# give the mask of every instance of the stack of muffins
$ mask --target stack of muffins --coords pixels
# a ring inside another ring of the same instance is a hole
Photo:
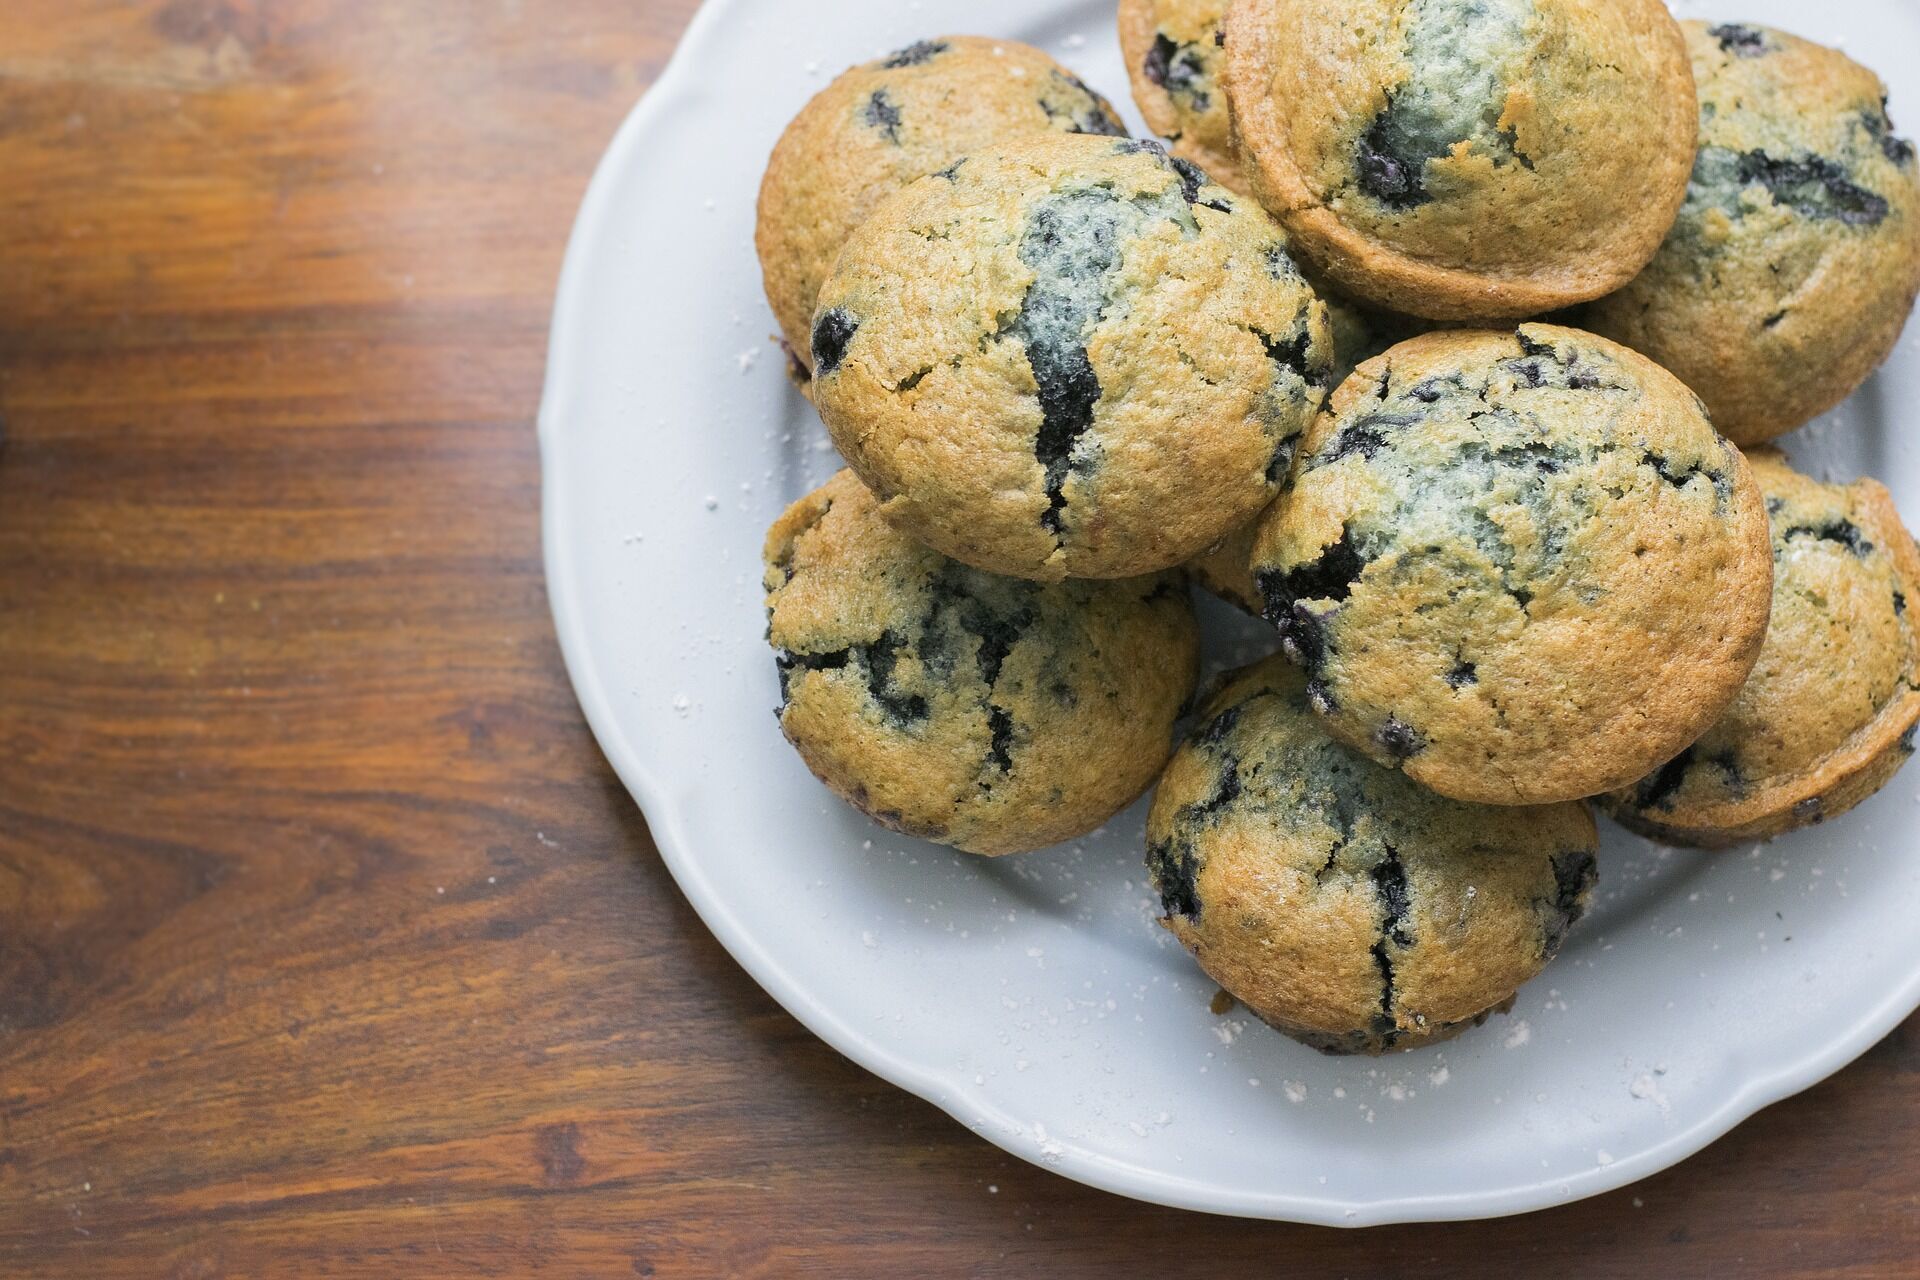
[[[1156,783],[1145,856],[1167,925],[1223,987],[1275,1028],[1327,1051],[1375,1053],[1441,1039],[1503,1007],[1551,959],[1587,904],[1596,878],[1593,803],[1628,827],[1672,843],[1716,848],[1835,818],[1879,788],[1912,753],[1920,708],[1920,554],[1881,485],[1811,480],[1765,443],[1841,402],[1888,356],[1920,288],[1920,169],[1887,117],[1881,81],[1839,53],[1769,28],[1675,21],[1655,0],[1121,0],[1119,26],[1141,112],[1168,143],[1130,140],[1108,103],[1038,49],[968,36],[927,40],[844,74],[804,109],[777,146],[761,192],[757,244],[793,371],[850,467],[781,516],[766,540],[766,590],[785,734],[827,786],[886,826],[982,855],[1015,854],[1089,832]],[[1199,639],[1190,581],[1271,622],[1279,652],[1223,681],[1194,711]]]

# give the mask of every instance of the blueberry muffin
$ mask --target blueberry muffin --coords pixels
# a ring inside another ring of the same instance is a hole
[[[1531,324],[1510,332],[1438,331],[1399,345],[1354,372],[1310,431],[1286,492],[1260,524],[1252,561],[1266,615],[1310,677],[1310,695],[1334,736],[1446,796],[1489,804],[1534,804],[1591,796],[1638,779],[1703,734],[1726,710],[1754,665],[1764,639],[1771,598],[1771,559],[1765,504],[1742,456],[1714,433],[1699,402],[1678,380],[1636,352],[1578,330]]]
[[[1445,799],[1333,741],[1309,708],[1305,677],[1277,656],[1240,672],[1205,708],[1199,726],[1175,754],[1158,786],[1148,821],[1148,867],[1169,927],[1212,978],[1271,1026],[1327,1053],[1376,1053],[1442,1040],[1508,1006],[1517,988],[1544,969],[1586,907],[1596,878],[1597,831],[1584,803],[1493,809]]]
[[[1920,713],[1920,636],[1908,601],[1920,601],[1920,556],[1883,486],[1869,479],[1847,486],[1819,483],[1794,471],[1776,450],[1759,448],[1748,457],[1770,513],[1775,571],[1774,603],[1767,639],[1758,663],[1730,710],[1702,739],[1636,785],[1609,796],[1603,804],[1622,824],[1668,843],[1713,847],[1773,837],[1845,812],[1883,787],[1914,752]]]
[[[1226,21],[1227,92],[1242,164],[1258,196],[1285,225],[1303,258],[1345,292],[1387,308],[1440,319],[1511,319],[1597,298],[1627,283],[1652,259],[1685,194],[1694,152],[1697,112],[1684,41],[1661,0],[1236,0]]]
[[[1150,143],[1050,134],[980,153],[890,199],[851,238],[822,294],[812,333],[816,401],[837,445],[898,526],[947,555],[986,570],[1039,580],[1133,576],[1179,565],[1258,513],[1276,492],[1302,431],[1325,397],[1334,355],[1327,312],[1289,258],[1284,233],[1255,205],[1209,182],[1198,168]]]
[[[1342,383],[1358,365],[1377,356],[1399,342],[1435,328],[1433,322],[1367,308],[1343,299],[1323,287],[1316,287],[1328,310],[1334,346],[1334,364],[1330,385]],[[1257,516],[1187,564],[1190,579],[1203,589],[1250,614],[1259,615],[1263,608],[1250,563],[1259,520]]]
[[[811,368],[809,328],[819,290],[848,235],[890,194],[976,150],[1021,136],[1052,131],[1124,136],[1127,130],[1108,103],[1046,54],[1022,43],[950,35],[912,45],[882,59],[850,69],[814,98],[789,125],[772,154],[760,191],[756,237],[766,292],[801,380]]]
[[[958,564],[908,539],[881,518],[877,501],[844,470],[787,511],[769,532],[765,553],[769,632],[781,677],[780,727],[816,775],[851,804],[889,828],[978,854],[997,855],[1042,847],[1093,830],[1143,792],[1168,757],[1177,719],[1193,691],[1197,669],[1197,628],[1185,589],[1171,577],[1051,585],[997,577]]]
[[[1920,286],[1920,173],[1913,144],[1895,136],[1885,109],[1886,88],[1874,74],[1837,51],[1764,27],[1684,23],[1700,94],[1700,144],[1686,201],[1658,256],[1634,282],[1588,309],[1580,323],[1637,348],[1674,372],[1706,400],[1718,430],[1741,444],[1765,441],[1801,425],[1848,397],[1893,350]]]
[[[1173,153],[1194,162],[1223,185],[1243,194],[1249,194],[1233,150],[1230,119],[1221,73],[1224,62],[1224,38],[1221,25],[1229,0],[1120,0],[1119,34],[1135,100],[1152,131],[1167,139]]]

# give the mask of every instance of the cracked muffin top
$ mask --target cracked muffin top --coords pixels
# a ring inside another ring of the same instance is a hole
[[[1582,322],[1655,358],[1703,396],[1720,431],[1741,444],[1768,440],[1802,425],[1850,395],[1891,353],[1920,288],[1920,171],[1913,144],[1896,136],[1886,112],[1886,87],[1873,72],[1831,49],[1767,28],[1687,22],[1684,26],[1700,94],[1700,142],[1686,201],[1662,249],[1640,278],[1586,310]]]
[[[1309,709],[1305,678],[1278,655],[1241,672],[1204,708],[1199,725],[1174,755],[1157,789],[1148,821],[1148,867],[1169,927],[1215,981],[1273,1027],[1324,1051],[1377,1053],[1445,1038],[1501,1007],[1549,962],[1586,907],[1596,876],[1597,829],[1584,803],[1496,809],[1447,800],[1333,741]]]
[[[1909,602],[1920,602],[1920,555],[1883,486],[1869,479],[1847,486],[1820,483],[1794,471],[1780,452],[1762,448],[1748,456],[1771,518],[1775,599],[1767,639],[1756,667],[1726,715],[1695,744],[1636,785],[1608,797],[1604,804],[1623,824],[1659,840],[1710,847],[1772,837],[1843,813],[1878,791],[1913,754],[1920,707],[1920,637]]]
[[[1152,131],[1167,139],[1172,152],[1197,164],[1218,182],[1242,194],[1251,194],[1234,154],[1229,113],[1222,76],[1225,61],[1222,22],[1230,0],[1120,0],[1119,34],[1135,100]]]
[[[769,639],[777,655],[782,694],[780,727],[815,774],[844,799],[890,829],[991,856],[1033,849],[1090,832],[1137,797],[1152,782],[1172,747],[1175,722],[1192,692],[1197,672],[1197,628],[1186,589],[1170,577],[1050,585],[993,576],[956,563],[914,542],[883,521],[873,496],[846,470],[789,509],[769,531],[765,551]]]
[[[1052,131],[1124,136],[1127,130],[1107,102],[1042,51],[1020,43],[966,36],[949,36],[920,42],[845,72],[813,99],[788,126],[770,159],[760,192],[756,238],[767,295],[794,361],[809,369],[808,332],[820,288],[846,238],[888,195],[976,150],[1026,135]]]
[[[1227,17],[1227,90],[1243,166],[1262,202],[1285,224],[1304,258],[1344,291],[1380,306],[1440,319],[1510,319],[1589,300],[1624,285],[1652,258],[1683,199],[1694,154],[1697,112],[1684,41],[1661,0],[1236,0]]]
[[[1198,168],[1151,143],[1046,135],[976,155],[890,199],[850,240],[822,294],[812,333],[816,402],[839,449],[900,527],[947,555],[987,570],[1041,580],[1134,576],[1180,564],[1258,513],[1278,489],[1300,436],[1325,397],[1334,355],[1328,314],[1289,256],[1284,232],[1255,205],[1208,181]]]
[[[1265,613],[1310,677],[1313,700],[1334,736],[1447,796],[1493,804],[1531,804],[1593,795],[1635,781],[1697,739],[1726,709],[1753,666],[1764,638],[1771,599],[1771,560],[1765,504],[1741,455],[1714,433],[1696,398],[1670,374],[1631,350],[1578,330],[1531,324],[1510,332],[1440,331],[1402,343],[1354,372],[1310,431],[1286,491],[1260,524],[1252,562]]]

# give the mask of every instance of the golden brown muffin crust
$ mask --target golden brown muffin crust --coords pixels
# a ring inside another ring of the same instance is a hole
[[[1333,741],[1308,706],[1305,677],[1278,656],[1239,672],[1209,703],[1162,776],[1148,820],[1149,868],[1168,926],[1214,980],[1274,1027],[1327,1051],[1377,1053],[1445,1038],[1505,1003],[1551,959],[1586,906],[1595,876],[1597,833],[1586,805],[1571,803],[1533,808],[1486,808],[1444,799]]]
[[[1674,372],[1706,400],[1718,430],[1740,444],[1757,443],[1793,430],[1845,399],[1883,362],[1898,340],[1920,286],[1920,170],[1912,144],[1896,136],[1885,109],[1886,87],[1874,73],[1839,52],[1768,28],[1687,22],[1686,33],[1700,94],[1700,147],[1686,201],[1659,254],[1638,279],[1582,312],[1581,322],[1643,352]]]
[[[1838,816],[1878,791],[1912,755],[1920,706],[1920,636],[1910,604],[1920,601],[1920,555],[1883,486],[1869,479],[1845,486],[1820,483],[1795,471],[1780,452],[1764,447],[1747,455],[1770,512],[1775,573],[1774,608],[1762,657],[1726,715],[1686,751],[1635,785],[1606,798],[1607,811],[1634,830],[1675,843],[1712,847],[1771,837]]]
[[[1661,0],[1235,0],[1227,19],[1227,88],[1239,155],[1259,197],[1297,239],[1302,255],[1343,290],[1377,305],[1434,318],[1495,320],[1537,313],[1602,296],[1633,278],[1659,247],[1684,196],[1695,147],[1697,111],[1684,40]]]
[[[1333,356],[1328,314],[1287,254],[1285,234],[1254,204],[1208,182],[1199,170],[1153,144],[1048,135],[983,153],[890,199],[852,238],[822,293],[814,328],[815,400],[843,457],[883,499],[888,519],[945,554],[993,572],[1040,579],[1135,576],[1180,564],[1254,516],[1276,492],[1305,426],[1324,398]]]
[[[1198,633],[1187,592],[1172,578],[1046,585],[995,577],[957,564],[914,542],[885,523],[871,494],[846,470],[791,507],[769,530],[765,552],[769,636],[782,672],[781,728],[815,774],[838,794],[885,826],[976,853],[993,855],[1029,850],[1089,832],[1133,800],[1151,782],[1171,748],[1174,724],[1195,683]]]
[[[1083,132],[1124,136],[1127,131],[1108,103],[1045,53],[1020,42],[949,35],[918,43],[849,70],[809,102],[785,130],[768,163],[759,198],[756,238],[768,298],[800,373],[810,370],[809,329],[818,293],[847,237],[887,196],[983,147],[1042,132]]]
[[[1771,602],[1771,558],[1764,502],[1743,458],[1713,432],[1696,398],[1668,373],[1631,350],[1579,330],[1529,324],[1514,332],[1439,331],[1403,343],[1355,371],[1310,431],[1287,490],[1262,521],[1252,560],[1268,618],[1307,668],[1333,735],[1445,795],[1488,804],[1528,804],[1590,796],[1637,779],[1695,739],[1725,711],[1758,658]]]

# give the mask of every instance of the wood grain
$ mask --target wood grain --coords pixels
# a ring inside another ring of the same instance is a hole
[[[600,759],[569,693],[546,611],[539,561],[534,416],[553,284],[573,211],[610,132],[668,57],[692,0],[7,0],[0,45],[0,661],[0,1273],[10,1277],[481,1275],[1105,1275],[1148,1262],[1166,1274],[1911,1276],[1920,1247],[1920,1035],[1912,1021],[1840,1077],[1758,1117],[1696,1159],[1632,1190],[1520,1220],[1354,1233],[1227,1221],[1134,1205],[1027,1167],[839,1058],[783,1014],[721,953],[661,870],[640,815]]]

